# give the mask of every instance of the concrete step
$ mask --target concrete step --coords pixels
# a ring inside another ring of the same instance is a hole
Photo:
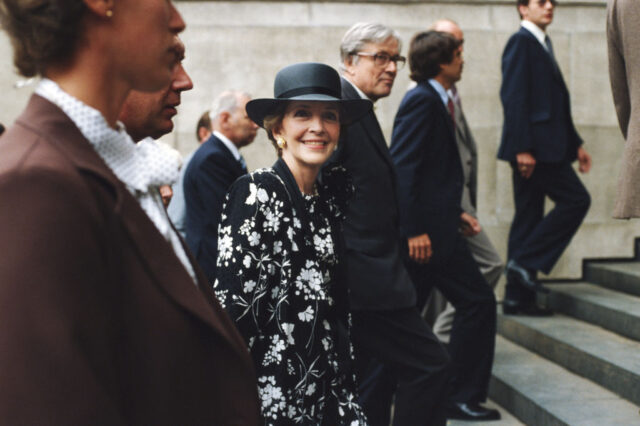
[[[527,425],[543,425],[547,426],[566,425],[591,425],[595,426],[614,425],[635,425],[640,423],[638,407],[608,390],[565,369],[499,336],[496,343],[496,351],[490,388],[490,397],[499,404]]]
[[[605,328],[609,330],[640,342],[640,297],[634,296],[585,282],[569,284],[565,283],[548,285],[552,292],[547,299],[547,304],[555,310],[562,313]]]
[[[593,381],[640,406],[640,343],[587,323],[559,314],[545,318],[540,318],[521,316],[506,316],[498,314],[498,331],[500,335],[524,347],[573,372]]]
[[[589,262],[585,263],[584,280],[591,282],[619,291],[640,297],[640,261],[624,261],[622,262]]]

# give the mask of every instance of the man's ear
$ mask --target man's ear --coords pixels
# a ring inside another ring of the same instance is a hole
[[[198,135],[199,141],[204,141],[208,139],[212,132],[208,129],[205,127],[199,127],[198,130]]]
[[[523,19],[527,18],[528,12],[528,5],[524,5],[520,4],[519,6],[518,4],[518,10],[520,14],[520,15]]]
[[[217,119],[221,128],[225,129],[228,128],[231,115],[232,114],[227,111],[223,112],[219,114]]]
[[[349,55],[345,59],[343,63],[345,71],[347,74],[351,75],[355,74],[353,69],[355,66],[353,55]]]
[[[115,0],[82,0],[89,10],[96,15],[102,17],[109,18],[108,14],[114,12],[114,6]]]

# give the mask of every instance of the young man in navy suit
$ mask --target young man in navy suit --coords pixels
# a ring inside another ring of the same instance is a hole
[[[227,91],[219,95],[214,101],[210,112],[213,132],[209,139],[200,146],[191,159],[185,172],[183,186],[186,208],[186,241],[212,285],[214,283],[216,272],[218,225],[225,197],[230,186],[239,177],[247,173],[246,164],[238,149],[249,144],[255,139],[258,126],[248,118],[245,107],[251,97],[246,93]]]
[[[591,166],[591,157],[582,146],[582,141],[575,128],[571,115],[569,94],[554,54],[551,41],[544,31],[553,19],[556,0],[517,0],[517,5],[522,21],[520,30],[511,36],[504,50],[502,60],[502,83],[500,94],[504,110],[504,121],[501,145],[498,152],[498,158],[509,162],[513,171],[515,213],[509,235],[506,296],[503,305],[503,313],[541,316],[552,315],[551,311],[536,304],[535,293],[548,291],[535,279],[537,271],[549,272],[569,243],[587,212],[590,204],[590,196],[570,164],[577,159],[581,173],[587,173]],[[544,216],[544,201],[547,196],[555,202],[555,208]]]
[[[451,392],[448,396],[448,418],[481,421],[500,420],[500,412],[480,405],[486,400],[494,353],[496,324],[496,304],[493,292],[481,273],[463,236],[478,234],[481,229],[477,219],[463,210],[461,204],[464,181],[463,171],[456,139],[454,102],[447,92],[461,77],[463,63],[461,41],[449,34],[435,31],[418,33],[412,40],[409,50],[410,77],[418,83],[416,87],[408,91],[400,105],[394,123],[390,153],[396,168],[401,231],[407,242],[406,266],[417,288],[418,309],[423,307],[433,287],[437,287],[456,309],[451,335],[448,347],[452,362]]]

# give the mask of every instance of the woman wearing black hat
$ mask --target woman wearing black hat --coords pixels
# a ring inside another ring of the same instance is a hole
[[[363,425],[366,419],[357,401],[357,390],[350,366],[352,355],[348,337],[347,283],[342,279],[340,219],[349,192],[343,169],[324,170],[321,183],[317,178],[323,165],[337,147],[341,125],[357,119],[372,107],[367,100],[343,101],[340,97],[340,80],[337,72],[327,65],[312,63],[290,65],[279,72],[274,85],[275,99],[257,99],[247,103],[247,111],[252,120],[265,128],[280,157],[272,168],[258,170],[236,181],[230,190],[219,229],[218,273],[215,290],[247,341],[257,370],[259,393],[262,400],[262,413],[267,424]]]

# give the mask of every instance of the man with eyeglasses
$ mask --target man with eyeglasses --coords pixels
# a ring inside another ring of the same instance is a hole
[[[498,158],[509,162],[512,168],[515,208],[515,213],[509,234],[506,295],[503,304],[503,314],[510,315],[550,316],[552,311],[536,304],[536,292],[548,292],[536,279],[537,270],[548,274],[579,227],[589,208],[591,198],[570,164],[577,159],[580,172],[587,173],[591,166],[591,157],[582,146],[583,142],[576,130],[571,117],[569,93],[556,60],[551,42],[545,31],[552,21],[556,4],[555,0],[517,0],[517,7],[522,21],[520,30],[509,39],[502,56],[502,83],[500,94],[504,110],[503,132]],[[544,215],[545,196],[551,198],[556,205],[549,213]]]
[[[394,425],[446,425],[445,406],[447,384],[449,377],[449,357],[417,310],[415,288],[403,264],[401,253],[395,171],[386,142],[375,114],[372,110],[368,115],[347,128],[331,161],[343,165],[350,173],[357,193],[349,203],[344,228],[347,259],[346,264],[353,324],[351,335],[356,355],[356,370],[360,387],[360,401],[371,424],[389,426],[391,402],[395,391]],[[351,27],[344,36],[341,45],[342,99],[369,99],[374,102],[390,94],[398,69],[404,65],[406,59],[400,55],[401,41],[396,31],[380,24],[360,23]]]

